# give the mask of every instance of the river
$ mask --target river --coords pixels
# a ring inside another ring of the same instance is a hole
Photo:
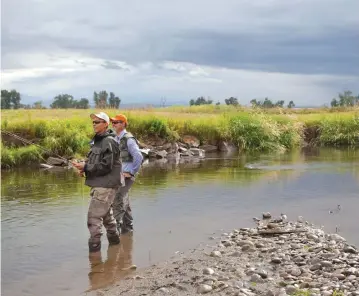
[[[83,184],[84,180],[75,174],[73,170],[48,171],[37,169],[20,169],[2,172],[1,200],[2,295],[11,296],[40,295],[83,295],[92,290],[117,281],[125,274],[120,268],[133,264],[142,267],[167,259],[177,252],[186,251],[203,243],[211,243],[210,238],[237,227],[253,226],[252,217],[261,215],[266,210],[277,216],[285,212],[290,220],[300,215],[305,219],[324,226],[324,230],[338,233],[348,239],[352,244],[359,245],[358,211],[359,207],[359,149],[332,149],[316,148],[275,155],[271,154],[251,155],[207,155],[206,159],[178,164],[161,161],[145,163],[138,179],[131,192],[131,200],[135,222],[135,231],[133,235],[124,237],[121,245],[108,251],[106,237],[103,235],[102,261],[89,259],[87,246],[88,232],[86,222],[89,189]]]

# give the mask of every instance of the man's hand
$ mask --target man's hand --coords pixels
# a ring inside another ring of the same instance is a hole
[[[84,170],[85,162],[79,162],[81,163],[76,162],[72,161],[74,162],[71,162],[73,166],[77,168],[78,170],[82,171]]]
[[[123,174],[125,178],[129,178],[133,177],[130,173],[124,172]]]

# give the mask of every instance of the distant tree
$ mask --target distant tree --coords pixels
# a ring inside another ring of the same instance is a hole
[[[33,103],[33,108],[36,109],[43,109],[42,103],[41,99],[40,101],[37,101]]]
[[[75,108],[82,109],[88,109],[89,107],[89,100],[85,98],[81,98],[80,101],[75,101]]]
[[[107,107],[108,105],[108,101],[107,103],[108,98],[108,94],[106,90],[103,90],[99,92],[98,97],[99,97],[98,102],[98,108],[102,108],[103,109]]]
[[[77,103],[74,99],[72,95],[66,94],[58,94],[54,99],[50,107],[54,109],[61,109],[76,108],[76,103]]]
[[[357,103],[358,97],[355,97],[351,91],[344,91],[344,93],[340,93],[338,94],[339,100],[339,106],[346,107],[351,107],[356,105]]]
[[[337,99],[333,98],[331,102],[331,107],[338,107],[339,105],[339,101],[338,103]]]
[[[284,104],[284,100],[280,100],[278,101],[274,104],[276,107],[280,107],[283,108]]]
[[[201,97],[199,97],[195,100],[191,99],[189,103],[190,103],[190,106],[195,105],[201,105],[212,104],[213,102],[214,101],[210,99],[206,100],[202,95]]]
[[[95,91],[93,95],[93,100],[95,104],[96,109],[97,108],[99,104],[99,97],[96,91]]]
[[[271,100],[266,97],[263,103],[261,104],[263,108],[270,108],[274,107],[274,105]]]
[[[221,104],[220,103],[219,100],[216,104],[217,106]]]
[[[256,99],[252,99],[250,102],[253,108],[254,107],[259,105],[259,101],[258,103]]]
[[[109,102],[109,106],[110,108],[114,108],[118,109],[121,101],[113,92],[110,92]]]
[[[225,103],[228,105],[232,105],[236,106],[240,103],[238,103],[238,99],[234,97],[229,97],[231,98],[225,99]]]
[[[288,106],[286,107],[290,108],[294,108],[295,106],[294,102],[291,100],[288,104]]]
[[[19,109],[21,106],[21,102],[20,104],[21,98],[21,94],[14,89],[10,91],[6,90],[1,90],[1,109],[9,109],[13,108],[14,109]]]

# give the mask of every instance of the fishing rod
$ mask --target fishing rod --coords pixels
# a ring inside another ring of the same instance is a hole
[[[11,136],[21,141],[26,144],[33,145],[48,153],[53,155],[62,160],[67,164],[70,165],[71,163],[69,160],[43,147],[28,140],[22,137],[8,131],[2,130],[1,129],[1,133],[3,133],[9,136]]]

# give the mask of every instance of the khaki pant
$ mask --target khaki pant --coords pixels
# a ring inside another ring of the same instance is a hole
[[[116,226],[116,221],[114,218],[112,210],[112,205],[118,188],[111,188],[93,187],[90,192],[91,200],[89,206],[88,212],[87,223],[90,235],[89,243],[97,243],[101,241],[102,231],[102,224],[106,229],[108,236],[112,236],[119,235]]]
[[[113,204],[114,218],[116,219],[118,230],[120,233],[124,231],[132,229],[133,220],[129,197],[129,192],[135,180],[134,178],[125,178],[125,186],[119,187]]]

